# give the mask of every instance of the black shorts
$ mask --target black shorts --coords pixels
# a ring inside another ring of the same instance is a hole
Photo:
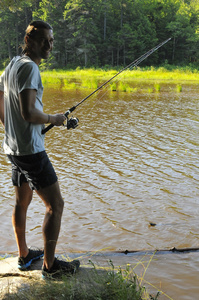
[[[11,162],[12,166],[12,181],[14,186],[20,187],[23,182],[28,182],[31,189],[39,190],[40,188],[44,188],[53,184],[57,181],[57,177],[54,169],[45,151],[43,151],[38,153],[30,155],[20,156],[7,155],[7,156]]]

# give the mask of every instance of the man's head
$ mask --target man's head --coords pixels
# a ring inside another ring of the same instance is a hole
[[[29,55],[32,58],[41,59],[47,59],[53,46],[53,39],[54,41],[53,34],[53,30],[51,26],[47,23],[39,20],[40,21],[34,21],[29,24],[26,30],[26,33],[24,39],[23,54]]]

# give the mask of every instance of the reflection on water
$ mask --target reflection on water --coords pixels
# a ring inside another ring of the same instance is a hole
[[[65,201],[65,207],[58,247],[58,251],[122,250],[165,249],[173,247],[198,247],[198,216],[199,212],[198,197],[199,193],[198,184],[199,173],[198,150],[199,105],[197,86],[183,86],[183,93],[176,93],[175,87],[164,85],[159,93],[149,93],[137,92],[132,94],[124,93],[101,93],[91,98],[78,107],[73,114],[80,119],[79,126],[74,130],[68,131],[64,128],[54,128],[46,134],[46,148],[58,175],[62,193]],[[10,168],[3,153],[0,153],[1,166],[0,181],[0,209],[1,221],[0,232],[1,240],[0,251],[15,251],[16,247],[11,226],[11,217],[13,202],[13,190],[10,181]],[[76,104],[91,91],[82,92],[78,91],[70,92],[45,89],[44,98],[45,111],[49,113],[64,111]],[[36,195],[28,213],[27,236],[28,243],[34,245],[42,244],[41,227],[45,208]],[[149,222],[157,223],[155,227],[150,227]],[[1,128],[1,140],[3,134]]]

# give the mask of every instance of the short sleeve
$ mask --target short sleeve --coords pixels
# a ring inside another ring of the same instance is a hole
[[[41,79],[39,70],[38,66],[34,63],[26,63],[20,68],[19,69],[17,74],[18,82],[18,93],[22,92],[25,89],[33,89],[38,90]]]

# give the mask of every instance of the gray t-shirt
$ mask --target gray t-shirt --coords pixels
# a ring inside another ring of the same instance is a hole
[[[43,93],[43,88],[39,69],[36,63],[26,56],[18,56],[13,58],[3,73],[0,78],[0,90],[4,92],[4,113],[5,135],[3,145],[4,151],[6,154],[17,155],[28,155],[37,153],[45,150],[44,145],[44,135],[41,134],[41,130],[44,128],[44,124],[35,124],[27,122],[22,118],[20,110],[19,97],[19,93],[26,89],[33,89],[37,90],[35,106],[39,110],[43,111],[42,97]]]

